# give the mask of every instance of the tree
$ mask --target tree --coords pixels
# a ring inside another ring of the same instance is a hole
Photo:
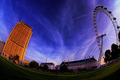
[[[112,50],[111,55],[111,59],[115,59],[119,57],[119,52],[118,45],[113,43],[111,47],[111,52]]]
[[[46,71],[48,70],[48,65],[45,64],[43,67],[43,70]]]
[[[78,72],[82,72],[82,68],[78,68]]]
[[[60,71],[65,72],[69,71],[68,70],[68,69],[67,65],[63,64],[65,65],[60,66]]]
[[[111,46],[112,53],[113,52],[115,51],[118,50],[118,45],[113,43]]]
[[[105,59],[104,60],[107,64],[107,60],[108,61],[118,58],[120,55],[120,48],[119,50],[118,45],[113,43],[111,46],[111,52],[110,50],[106,50],[105,55]]]
[[[13,62],[15,63],[15,60],[17,60],[19,64],[19,56],[18,55],[14,56],[14,58],[12,58]],[[11,57],[12,57],[12,56]]]
[[[106,50],[105,53],[105,59],[104,60],[107,64],[107,61],[110,61],[111,59],[111,51],[110,50]]]
[[[33,60],[34,61],[32,61],[29,63],[29,67],[34,68],[38,68],[39,67],[39,63],[37,63],[37,62]]]
[[[43,67],[41,66],[39,66],[39,69],[43,70]]]
[[[18,61],[19,63],[19,56],[17,54],[15,57],[14,55],[14,59]]]
[[[120,40],[120,32],[119,30],[118,36],[119,42]]]
[[[9,60],[12,60],[14,58],[11,54],[9,57]]]

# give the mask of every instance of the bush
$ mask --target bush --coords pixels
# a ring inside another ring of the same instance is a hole
[[[83,72],[87,70],[86,68],[78,68],[78,72]]]
[[[82,69],[80,68],[78,68],[78,72],[82,72]]]
[[[48,66],[46,65],[44,65],[43,68],[44,71],[47,71],[48,70]]]
[[[43,67],[41,66],[39,66],[39,69],[43,70]]]
[[[32,68],[39,68],[39,64],[35,61],[32,61],[29,63],[29,67]]]
[[[81,70],[85,71],[88,69],[84,68]]]
[[[67,72],[68,70],[68,69],[67,65],[64,65],[60,66],[60,71],[63,72]]]
[[[92,69],[97,68],[97,66],[93,66]]]

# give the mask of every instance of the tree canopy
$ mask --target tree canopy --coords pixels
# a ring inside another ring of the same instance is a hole
[[[14,63],[16,63],[15,60],[17,60],[19,64],[19,55],[15,55],[14,57],[11,56],[9,56],[9,60],[10,58],[11,57],[11,59],[12,59]]]
[[[118,46],[118,45],[113,43],[111,46],[111,50],[109,50],[109,49],[105,51],[105,58],[104,60],[107,64],[107,60],[108,61],[118,58],[120,55],[120,50]]]
[[[48,69],[48,65],[45,64],[43,67],[43,70],[47,71]]]
[[[14,59],[19,61],[19,56],[17,55],[13,57],[15,58]]]
[[[37,63],[37,62],[33,60],[33,62],[32,60],[29,64],[29,67],[34,68],[39,68],[39,63]]]
[[[60,71],[65,72],[69,71],[68,70],[68,69],[67,65],[63,64],[65,65],[60,66]]]

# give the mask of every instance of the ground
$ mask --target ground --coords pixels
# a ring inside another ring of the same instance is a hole
[[[97,79],[106,80],[119,80],[120,76],[119,77],[120,71],[120,62],[115,63],[111,65],[100,69],[87,72],[79,73],[58,73],[58,76],[56,76],[56,73],[46,72],[36,71],[26,68],[23,67],[10,62],[1,56],[0,57],[0,80],[99,80]]]

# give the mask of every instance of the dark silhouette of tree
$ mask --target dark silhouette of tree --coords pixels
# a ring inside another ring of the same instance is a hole
[[[119,52],[118,45],[113,43],[111,47],[111,59],[117,59],[115,58],[119,57]]]
[[[113,43],[111,46],[111,52],[110,50],[106,50],[105,55],[105,59],[104,60],[105,62],[118,58],[120,55],[120,50],[118,46],[118,45]]]
[[[17,55],[13,57],[15,58],[14,59],[19,61],[19,56]]]
[[[68,69],[67,65],[63,64],[65,65],[60,66],[60,71],[63,72],[67,72],[68,70]]]
[[[105,59],[104,60],[107,64],[107,61],[110,61],[111,57],[111,51],[110,50],[106,50],[105,53]]]
[[[82,68],[78,68],[78,72],[82,72]]]
[[[43,67],[41,66],[39,66],[39,69],[43,70]]]
[[[46,71],[48,70],[48,65],[45,64],[43,67],[43,70]]]
[[[33,61],[30,62],[29,65],[30,68],[39,68],[39,63],[37,63],[37,62],[33,60]]]
[[[119,42],[120,40],[120,33],[119,31],[118,36]]]
[[[15,64],[15,60],[17,60],[19,64],[19,56],[17,54],[16,57],[15,55],[13,59],[12,57],[12,59]]]
[[[9,60],[12,60],[14,58],[11,54],[9,57]]]

